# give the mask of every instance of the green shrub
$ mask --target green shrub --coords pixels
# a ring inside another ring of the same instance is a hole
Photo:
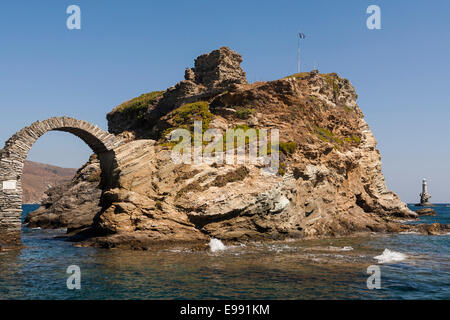
[[[174,110],[168,115],[171,127],[167,128],[163,131],[161,136],[165,137],[170,134],[174,130],[182,128],[187,130],[191,132],[191,140],[194,136],[194,121],[202,121],[202,132],[204,133],[209,127],[210,122],[213,118],[213,115],[210,111],[208,102],[204,101],[199,101],[193,103],[185,104]],[[163,145],[171,147],[179,143],[177,142],[172,142],[170,143],[163,143]],[[181,136],[180,139],[181,142]]]
[[[328,73],[330,74],[323,74],[321,75],[328,83],[333,89],[333,90],[335,97],[339,96],[340,92],[339,79],[340,81],[340,79],[337,74],[333,73]]]
[[[343,139],[336,137],[335,136],[334,140],[337,144],[343,146],[344,144],[344,139]]]
[[[236,110],[236,114],[235,114],[237,118],[242,119],[248,119],[255,111],[255,109],[250,108],[246,108],[238,107]]]
[[[294,142],[280,142],[279,147],[280,151],[282,152],[286,155],[291,155],[295,152],[297,148],[297,144]]]
[[[194,121],[202,121],[202,126],[203,132],[207,130],[212,119],[213,115],[210,111],[208,102],[204,101],[199,101],[192,103],[186,104],[172,111],[171,120],[175,127],[184,127],[188,126],[189,128],[193,129]]]
[[[128,115],[131,114],[137,114],[137,118],[142,118],[146,111],[150,102],[164,94],[165,91],[152,91],[154,92],[147,93],[135,98],[125,102],[115,108],[112,112],[116,112]]]
[[[308,72],[299,72],[301,73],[297,73],[289,76],[284,77],[283,79],[291,78],[300,79],[310,75],[310,73]]]
[[[343,139],[345,142],[352,143],[353,141],[351,137],[350,137],[346,137]]]
[[[284,176],[285,175],[287,171],[287,167],[286,164],[285,164],[281,162],[279,164],[278,173],[280,176]]]
[[[333,132],[325,128],[315,127],[315,128],[319,135],[320,136],[324,137],[327,140],[332,140],[334,136]]]
[[[353,142],[358,143],[358,144],[361,143],[361,138],[357,136],[353,135],[352,134],[352,138]]]
[[[346,142],[347,143],[353,143],[357,144],[361,143],[361,138],[355,135],[353,135],[341,138],[342,137],[337,137],[334,133],[329,130],[325,128],[321,128],[316,126],[315,128],[318,138],[323,141],[328,142],[335,144],[335,149],[338,150],[342,150],[338,147],[340,146],[344,146]]]
[[[249,129],[251,128],[247,125],[245,124],[239,124],[237,125],[236,125],[232,128],[235,130],[242,129],[244,132],[248,130]]]
[[[345,105],[344,106],[344,110],[347,112],[353,112],[354,110],[355,109],[349,106]]]
[[[354,143],[358,144],[362,141],[361,140],[358,136],[354,135],[350,136],[352,137],[345,137],[343,140],[346,142],[350,143]]]

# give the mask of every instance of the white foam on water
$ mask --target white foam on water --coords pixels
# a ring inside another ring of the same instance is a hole
[[[390,249],[385,249],[383,253],[381,255],[377,256],[374,257],[374,259],[378,260],[378,263],[387,263],[403,261],[403,260],[407,259],[407,255],[404,254],[399,252],[388,250]]]
[[[345,246],[341,248],[339,247],[334,247],[332,246],[328,248],[333,251],[350,251],[354,250],[353,247],[349,246]]]
[[[164,252],[179,253],[192,253],[192,250],[191,249],[183,248],[175,248],[173,249],[163,250]]]
[[[219,239],[211,238],[209,245],[211,252],[214,252],[226,250],[226,247]]]
[[[294,251],[298,249],[295,247],[284,244],[271,244],[266,246],[269,251],[272,251],[278,253],[290,251]]]

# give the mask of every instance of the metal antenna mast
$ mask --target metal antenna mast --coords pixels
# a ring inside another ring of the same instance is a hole
[[[298,61],[297,72],[300,73],[300,42],[301,40],[306,38],[306,35],[302,33],[299,32],[298,35],[298,46],[297,59]]]

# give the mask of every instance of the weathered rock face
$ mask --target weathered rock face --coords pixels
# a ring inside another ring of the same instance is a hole
[[[116,149],[116,167],[109,187],[101,197],[102,210],[95,218],[85,243],[108,247],[149,248],[156,244],[205,241],[211,237],[232,241],[318,237],[348,235],[357,232],[392,232],[408,230],[397,218],[413,218],[417,216],[392,192],[387,189],[381,169],[381,158],[376,146],[376,142],[356,102],[357,96],[351,83],[335,74],[303,73],[275,81],[245,84],[245,76],[239,66],[241,57],[228,49],[223,48],[197,59],[194,68],[186,70],[186,79],[157,98],[150,108],[146,107],[140,121],[147,124],[131,129],[130,136],[154,138],[131,141]],[[217,163],[177,164],[171,159],[171,145],[167,140],[167,131],[177,127],[191,129],[193,120],[203,120],[204,129],[213,128],[223,134],[230,128],[278,129],[280,134],[280,166],[278,174],[269,174],[258,164]],[[114,132],[123,132],[117,117],[109,124]],[[152,118],[156,109],[165,110]]]
[[[215,50],[210,53],[204,54],[198,57],[195,61],[195,66],[192,70],[187,69],[185,79],[193,81],[197,84],[200,84],[209,89],[217,88],[226,89],[232,84],[246,84],[246,75],[240,66],[243,60],[241,56],[237,52],[233,51],[226,47],[223,47],[218,50]]]
[[[384,232],[408,230],[393,219],[391,213],[405,217],[412,213],[387,189],[376,195],[389,206],[383,206],[369,196],[364,190],[365,184],[359,181],[361,177],[357,171],[347,180],[332,167],[307,165],[302,173],[296,178],[290,166],[286,175],[266,175],[257,166],[192,164],[176,164],[172,161],[169,148],[158,146],[153,140],[137,140],[117,149],[118,166],[115,172],[116,182],[114,188],[104,193],[102,200],[104,211],[94,219],[94,234],[103,236],[91,238],[88,243],[104,247],[145,248],[170,243],[193,243],[215,237],[223,240],[236,241],[350,235],[355,232],[374,231]],[[362,199],[371,199],[370,203],[361,204]]]
[[[101,210],[100,204],[101,190],[99,186],[100,180],[100,164],[96,156],[92,156],[88,163],[79,169],[72,181],[70,182],[53,187],[46,191],[47,197],[42,201],[41,206],[37,211],[31,213],[26,217],[25,221],[28,227],[37,227],[53,229],[60,228],[66,228],[70,231],[90,227],[96,214]]]
[[[170,190],[171,195],[175,194],[174,181],[178,176],[171,171],[177,167],[170,161],[170,151],[158,152],[153,140],[139,140],[130,143],[124,148],[119,148],[116,154],[118,165],[114,173],[116,180],[113,188],[105,192],[102,198],[104,209],[102,213],[96,217],[94,224],[94,234],[106,234],[107,236],[95,239],[95,243],[105,247],[145,247],[151,244],[177,242],[194,242],[207,239],[206,235],[196,228],[189,220],[186,214],[176,209],[175,204],[164,200],[169,196],[166,190]]]
[[[450,231],[450,224],[444,224],[434,223],[432,224],[423,224],[417,225],[415,229],[413,229],[413,231],[422,233],[428,235],[437,235],[448,234]]]

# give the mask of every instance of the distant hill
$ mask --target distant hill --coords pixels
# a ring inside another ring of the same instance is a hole
[[[26,161],[24,167],[22,179],[23,195],[23,203],[29,204],[34,203],[40,203],[45,195],[45,191],[49,188],[69,181],[73,178],[77,170],[78,169],[64,168],[30,161]]]

